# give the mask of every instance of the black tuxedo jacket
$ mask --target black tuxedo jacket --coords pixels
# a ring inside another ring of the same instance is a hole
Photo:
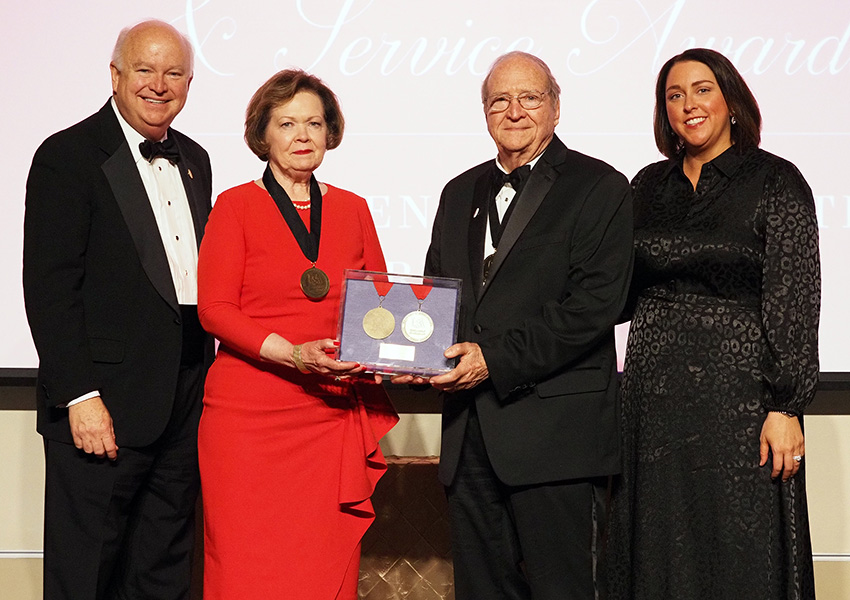
[[[619,470],[618,407],[616,397],[616,361],[613,328],[626,299],[632,267],[633,247],[631,196],[627,178],[606,164],[568,149],[555,137],[532,171],[505,227],[486,285],[482,286],[483,249],[492,184],[492,160],[473,168],[449,182],[442,193],[424,270],[430,275],[463,279],[459,340],[479,343],[489,369],[490,378],[472,390],[444,396],[440,479],[450,485],[457,466],[470,404],[475,403],[489,457],[499,479],[512,486],[616,474]]]
[[[165,253],[151,205],[117,117],[108,101],[100,111],[79,123],[48,138],[36,152],[28,178],[24,227],[24,290],[27,315],[40,362],[38,376],[38,430],[45,438],[72,443],[66,408],[56,408],[87,392],[98,390],[112,416],[117,446],[147,446],[162,433],[170,416],[181,358],[182,342],[181,314]],[[170,128],[167,136],[175,138],[182,158],[178,164],[190,206],[199,244],[211,205],[211,169],[208,155],[197,143]]]

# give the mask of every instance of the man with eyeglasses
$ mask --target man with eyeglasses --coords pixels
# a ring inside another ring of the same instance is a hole
[[[463,279],[460,338],[445,354],[460,359],[452,372],[429,379],[444,395],[440,480],[447,486],[451,522],[456,600],[526,599],[541,600],[587,599],[597,597],[602,573],[601,561],[606,492],[610,477],[619,471],[618,411],[616,401],[616,362],[613,328],[625,304],[632,265],[632,218],[630,189],[625,177],[604,163],[568,149],[553,132],[559,120],[559,87],[545,62],[527,53],[513,52],[496,59],[482,85],[483,106],[489,132],[497,147],[497,158],[470,169],[446,184],[435,220],[425,271],[429,275]]]

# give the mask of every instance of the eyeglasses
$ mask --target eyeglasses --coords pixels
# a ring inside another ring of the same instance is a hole
[[[527,91],[517,95],[508,95],[506,94],[498,95],[488,98],[486,102],[487,112],[492,113],[504,112],[510,107],[512,100],[516,99],[522,108],[528,110],[533,110],[540,107],[544,101],[544,97],[548,92]]]

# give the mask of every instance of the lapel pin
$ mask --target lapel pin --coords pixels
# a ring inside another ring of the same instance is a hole
[[[473,219],[477,217],[479,213],[480,208],[476,208],[475,213],[474,211]]]
[[[193,174],[191,170],[187,168],[187,173],[191,180],[192,178],[193,180]]]

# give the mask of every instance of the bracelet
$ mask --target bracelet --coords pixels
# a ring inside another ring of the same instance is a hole
[[[309,373],[309,371],[306,367],[304,363],[301,355],[302,345],[293,345],[292,355],[293,361],[297,369],[302,373]]]
[[[782,415],[788,418],[795,418],[798,416],[794,414],[786,411],[778,410],[773,410],[775,411],[771,411]]]

